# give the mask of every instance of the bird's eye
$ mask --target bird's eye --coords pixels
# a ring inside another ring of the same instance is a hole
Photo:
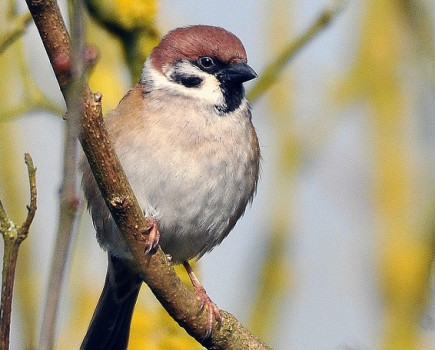
[[[205,57],[200,57],[198,60],[198,64],[199,64],[201,68],[206,69],[210,69],[214,67],[215,65],[215,64],[214,60],[210,57],[204,56]]]

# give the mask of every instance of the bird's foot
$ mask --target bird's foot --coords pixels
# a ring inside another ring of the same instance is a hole
[[[156,250],[158,246],[160,238],[160,232],[158,228],[157,221],[153,218],[147,218],[149,222],[149,226],[146,228],[146,232],[145,233],[147,241],[146,245],[145,254],[147,254],[151,252]]]
[[[183,264],[188,274],[194,289],[194,292],[196,296],[201,303],[201,312],[206,312],[207,317],[206,326],[206,332],[203,339],[207,339],[211,336],[213,324],[213,318],[220,324],[222,319],[221,320],[220,310],[216,304],[211,300],[203,286],[194,273],[192,268],[186,260]]]

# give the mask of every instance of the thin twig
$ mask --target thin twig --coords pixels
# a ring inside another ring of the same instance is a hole
[[[268,91],[271,86],[278,78],[285,67],[296,54],[311,40],[322,30],[328,26],[338,13],[340,13],[346,2],[345,0],[335,1],[334,6],[323,11],[314,22],[304,33],[287,45],[275,59],[270,63],[266,67],[259,77],[256,82],[247,95],[248,99],[252,103],[256,102],[264,93]]]
[[[36,176],[36,169],[34,166],[33,161],[29,153],[25,153],[25,162],[27,166],[28,170],[29,179],[30,195],[30,203],[27,207],[28,213],[25,221],[19,230],[19,236],[20,242],[26,238],[31,224],[34,218],[36,212],[37,206],[37,199]]]
[[[71,247],[76,227],[77,212],[79,205],[76,180],[77,156],[77,138],[71,134],[71,128],[68,115],[64,148],[63,182],[61,187],[60,196],[60,209],[56,240],[52,258],[50,264],[50,272],[47,287],[45,305],[38,349],[43,350],[53,349],[56,332],[57,321],[59,302],[62,289],[62,283],[65,278]]]
[[[70,7],[70,25],[73,39],[72,43],[71,86],[66,97],[69,108],[66,120],[66,133],[64,151],[63,182],[60,195],[60,210],[58,230],[48,285],[46,301],[39,345],[39,350],[49,350],[53,348],[54,344],[58,310],[62,287],[62,283],[65,277],[72,240],[76,227],[77,211],[79,204],[79,196],[77,186],[77,172],[78,152],[77,138],[79,134],[79,124],[83,109],[83,102],[82,102],[85,68],[84,59],[84,51],[85,47],[83,26],[84,8],[81,0],[75,0]]]
[[[24,47],[21,39],[32,18],[30,13],[19,15],[16,12],[15,0],[11,0],[7,4],[1,3],[0,8],[0,16],[4,22],[1,28],[5,27],[4,31],[0,31],[0,55],[6,51],[15,41],[17,45],[12,48],[15,52],[14,61],[10,64],[18,69],[20,79],[16,79],[22,82],[22,98],[19,99],[19,103],[15,105],[12,99],[9,103],[3,104],[0,113],[0,121],[4,122],[15,117],[37,110],[48,111],[56,115],[60,115],[64,112],[64,108],[49,100],[35,83],[29,70],[28,61],[24,59]]]
[[[29,113],[37,111],[41,111],[58,116],[64,114],[64,108],[62,108],[58,105],[52,102],[44,97],[39,100],[27,100],[12,107],[6,108],[0,111],[0,122],[6,122],[10,120]]]
[[[24,222],[21,226],[17,226],[8,216],[0,200],[0,230],[4,240],[4,249],[2,279],[2,287],[0,313],[0,350],[5,350],[9,349],[9,342],[10,328],[12,300],[16,266],[17,262],[19,248],[21,243],[27,236],[37,208],[36,172],[32,159],[29,154],[25,154],[25,160],[28,170],[30,189],[30,203],[27,207],[28,213]]]
[[[30,14],[28,13],[16,17],[8,26],[8,30],[0,34],[0,54],[2,53],[22,35],[25,31],[32,18]]]

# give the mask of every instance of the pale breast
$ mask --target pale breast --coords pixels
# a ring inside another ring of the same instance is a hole
[[[148,114],[130,121],[124,117],[122,102],[115,113],[107,119],[108,129],[113,139],[116,151],[138,200],[146,215],[152,215],[157,219],[161,233],[160,243],[163,250],[172,256],[175,264],[204,254],[222,241],[243,213],[247,204],[251,200],[257,184],[259,163],[259,149],[256,135],[250,120],[250,113],[244,102],[245,109],[243,113],[237,110],[225,116],[219,116],[212,111],[204,111],[204,107],[193,104],[188,107],[174,98],[170,108],[161,105],[158,99],[143,100]],[[119,244],[120,234],[114,226],[107,223],[103,227],[112,227],[116,232],[104,233],[110,244],[118,246],[118,249],[125,250],[125,244]]]

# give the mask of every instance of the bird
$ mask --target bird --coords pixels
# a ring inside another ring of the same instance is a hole
[[[244,83],[257,77],[256,73],[248,64],[245,48],[237,36],[219,26],[193,25],[174,29],[164,36],[145,61],[139,82],[127,92],[116,108],[107,114],[104,119],[108,134],[129,182],[146,217],[154,223],[150,229],[152,240],[150,252],[159,244],[173,264],[183,264],[192,282],[195,293],[203,303],[203,311],[208,312],[206,338],[211,334],[213,317],[220,319],[219,309],[211,300],[189,264],[189,260],[198,259],[218,245],[228,235],[255,195],[260,171],[260,148],[258,138],[252,122],[251,107],[245,96]],[[131,318],[142,282],[139,270],[99,191],[97,184],[85,159],[81,163],[83,190],[96,231],[99,244],[108,254],[108,268],[104,287],[83,342],[80,349],[125,349],[128,344]]]

